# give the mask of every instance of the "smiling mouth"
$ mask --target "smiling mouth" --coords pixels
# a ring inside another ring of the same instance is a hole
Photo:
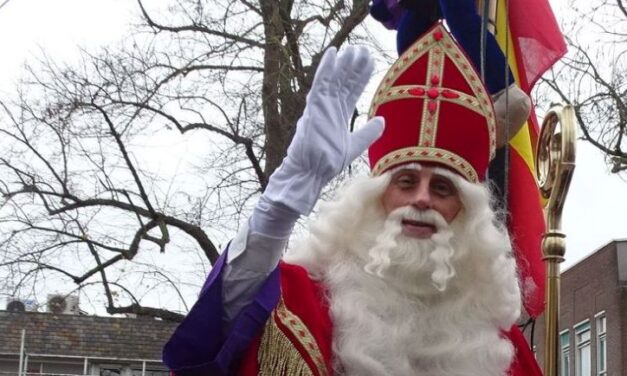
[[[415,227],[421,227],[430,228],[433,232],[437,232],[437,228],[434,224],[420,221],[418,221],[403,219],[402,221],[402,225],[405,225]]]
[[[401,223],[402,225],[402,230],[403,234],[410,237],[426,239],[424,238],[430,238],[430,237],[437,232],[437,228],[434,224],[425,222],[405,219],[403,219]]]

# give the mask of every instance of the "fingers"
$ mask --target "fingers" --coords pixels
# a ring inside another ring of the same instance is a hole
[[[342,76],[344,81],[343,84],[347,109],[348,108],[351,112],[355,107],[357,101],[363,92],[372,75],[374,68],[374,60],[366,47],[361,46],[357,47],[352,47],[353,52],[352,56],[352,60],[348,70]]]
[[[365,125],[354,132],[350,136],[350,141],[346,164],[347,165],[359,156],[374,142],[381,136],[385,127],[384,117],[377,116],[368,121]]]
[[[346,97],[349,90],[349,84],[350,82],[349,77],[354,73],[352,72],[356,69],[355,60],[358,51],[355,47],[350,46],[345,49],[339,52],[337,56],[335,76],[336,80],[338,93],[344,97]]]
[[[350,46],[338,53],[335,47],[330,47],[323,56],[316,72],[312,86],[312,90],[318,91],[335,96],[339,96],[346,104],[347,111],[352,111],[359,97],[363,91],[374,69],[374,62],[367,48],[360,46]]]
[[[334,73],[336,60],[337,50],[335,47],[329,47],[326,51],[321,59],[314,77],[312,84],[312,91],[317,90],[328,91],[331,85],[334,85],[335,77]]]

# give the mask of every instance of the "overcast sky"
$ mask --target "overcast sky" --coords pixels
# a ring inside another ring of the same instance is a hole
[[[136,11],[135,1],[120,0],[9,0],[0,10],[0,89],[3,97],[10,93],[14,82],[19,76],[23,62],[38,55],[42,49],[53,59],[70,61],[77,56],[79,46],[90,48],[117,41],[125,36],[132,13]],[[570,266],[612,240],[627,238],[627,183],[615,175],[611,175],[603,162],[602,155],[586,144],[580,142],[578,146],[577,167],[565,208],[563,224],[567,239],[566,267]],[[555,5],[558,21],[566,16]],[[389,38],[393,38],[393,34],[389,32]]]

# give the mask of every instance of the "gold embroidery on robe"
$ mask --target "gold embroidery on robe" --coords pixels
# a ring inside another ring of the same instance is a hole
[[[328,376],[328,371],[318,345],[308,329],[298,317],[288,310],[282,299],[282,297],[265,326],[260,345],[258,356],[260,376],[312,376],[316,375],[323,376]],[[281,328],[277,325],[277,321],[281,323],[305,350],[309,357],[315,365],[316,369],[312,370],[301,354]]]

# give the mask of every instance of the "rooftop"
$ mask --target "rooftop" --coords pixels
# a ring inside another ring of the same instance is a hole
[[[2,336],[0,343],[0,354],[19,354],[22,332],[25,328],[25,353],[36,355],[91,357],[156,360],[161,359],[161,349],[177,325],[176,323],[146,318],[124,318],[29,312],[14,313],[0,310],[0,332]]]

